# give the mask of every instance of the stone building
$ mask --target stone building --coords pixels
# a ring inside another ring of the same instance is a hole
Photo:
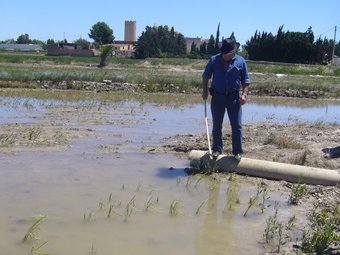
[[[47,55],[52,56],[76,56],[89,57],[96,56],[100,55],[100,51],[96,50],[94,45],[90,44],[86,45],[79,45],[71,43],[57,43],[53,44],[48,44],[47,47]]]
[[[206,39],[202,39],[202,37],[190,38],[192,37],[187,37],[185,38],[186,42],[186,51],[189,52],[191,51],[191,46],[193,42],[196,44],[197,49],[199,49],[201,44],[203,44],[205,41],[207,44],[208,40]]]
[[[129,57],[133,56],[134,52],[134,46],[135,42],[129,41],[114,41],[114,44],[112,44],[113,48],[113,50],[112,55],[116,57]]]

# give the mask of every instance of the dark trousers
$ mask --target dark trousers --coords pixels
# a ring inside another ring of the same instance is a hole
[[[213,140],[213,151],[218,151],[223,152],[222,129],[225,112],[226,108],[229,119],[232,131],[232,152],[234,156],[239,153],[243,153],[242,146],[242,108],[239,101],[239,93],[228,94],[219,94],[214,92],[212,96],[211,103],[211,109],[213,121],[213,128],[212,132]]]

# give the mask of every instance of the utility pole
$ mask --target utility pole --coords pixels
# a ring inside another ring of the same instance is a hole
[[[335,52],[336,38],[336,34],[337,26],[335,26],[334,33],[333,49],[332,54],[332,63],[334,66],[335,62],[334,58]]]

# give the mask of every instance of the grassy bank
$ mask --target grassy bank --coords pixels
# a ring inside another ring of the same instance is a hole
[[[185,59],[148,59],[142,60],[115,58],[111,58],[108,66],[102,69],[98,68],[99,57],[57,57],[34,54],[18,54],[0,53],[0,87],[21,87],[40,88],[42,83],[47,81],[56,84],[67,83],[67,89],[77,89],[72,85],[74,81],[87,82],[101,82],[108,79],[113,83],[130,83],[142,86],[144,91],[153,92],[170,92],[193,93],[199,92],[201,87],[201,75],[207,60]],[[325,97],[340,97],[340,68],[332,66],[319,66],[295,65],[249,62],[249,71],[251,72],[252,90],[261,92],[260,94],[270,94],[274,91],[297,90],[315,91]]]

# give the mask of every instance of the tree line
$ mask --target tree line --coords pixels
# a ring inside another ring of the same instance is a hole
[[[248,59],[252,60],[294,63],[311,64],[323,64],[328,63],[332,60],[334,40],[322,39],[320,36],[315,42],[314,34],[311,27],[308,28],[306,32],[289,32],[291,31],[284,32],[283,25],[280,26],[276,35],[271,33],[263,32],[261,33],[257,31],[255,33],[246,43],[244,47]],[[335,55],[340,55],[340,43],[338,43],[335,48]]]
[[[256,31],[254,35],[248,40],[239,53],[249,60],[312,64],[321,64],[330,63],[333,53],[334,40],[319,37],[316,41],[311,26],[304,32],[297,32],[283,31],[283,25],[279,27],[276,35],[269,33]],[[219,52],[220,38],[220,24],[218,24],[216,35],[211,34],[210,38],[199,45],[192,41],[190,52],[187,53],[186,46],[186,41],[184,35],[167,26],[147,26],[135,44],[135,58],[149,58],[153,57],[157,58],[174,57],[203,58],[209,58],[213,55]],[[113,30],[104,22],[98,22],[92,26],[88,35],[93,40],[95,45],[100,49],[102,45],[114,43],[114,39]],[[16,40],[12,39],[0,42],[0,43],[39,44],[46,48],[46,44],[51,44],[56,42],[52,39],[48,39],[46,43],[39,40],[31,40],[28,34],[22,34]],[[91,44],[87,40],[80,38],[72,42],[76,44],[83,45]],[[340,56],[340,42],[335,45],[335,55]],[[237,41],[233,31],[230,36]],[[67,43],[66,39],[60,41],[56,43]]]

